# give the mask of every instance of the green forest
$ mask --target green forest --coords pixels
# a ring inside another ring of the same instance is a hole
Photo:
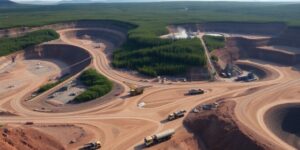
[[[119,68],[127,68],[137,70],[141,73],[152,76],[160,75],[179,74],[184,73],[189,67],[194,66],[205,65],[205,59],[202,48],[199,41],[191,40],[177,40],[173,41],[158,39],[159,36],[168,32],[166,27],[171,24],[190,23],[217,22],[227,21],[228,22],[284,22],[290,26],[300,26],[300,4],[278,3],[267,3],[246,2],[242,3],[236,2],[159,2],[155,3],[108,3],[86,4],[64,4],[47,6],[29,5],[19,5],[4,7],[0,7],[0,29],[15,27],[34,26],[38,26],[68,21],[85,20],[112,20],[125,22],[137,27],[128,31],[128,40],[119,50],[114,53],[112,66]],[[5,55],[22,48],[48,40],[54,39],[58,36],[54,34],[46,34],[49,39],[39,38],[34,38],[33,42],[21,42],[14,39],[1,39],[0,44],[0,55]],[[209,49],[212,50],[223,46],[221,40],[215,39],[206,39]]]
[[[108,93],[112,90],[113,84],[113,83],[104,76],[99,73],[94,69],[89,69],[85,71],[80,75],[79,79],[84,85],[88,87],[88,89],[79,95],[75,97],[75,98],[72,102],[76,103],[80,103],[89,101],[95,99],[104,95]]]
[[[225,45],[225,37],[223,36],[215,36],[205,35],[203,38],[205,43],[207,47],[210,52],[217,49],[223,48]]]
[[[198,39],[177,40],[173,41],[172,40],[152,39],[129,39],[129,41],[120,49],[114,52],[112,66],[119,68],[127,68],[139,71],[140,73],[151,76],[166,75],[178,75],[186,73],[187,69],[192,66],[204,66],[206,63],[206,59],[203,48]]]
[[[25,48],[39,44],[59,38],[59,34],[54,31],[55,30],[51,30],[45,29],[47,30],[41,30],[32,32],[20,37],[12,38],[1,38],[0,41],[0,56],[2,56],[10,54],[19,50],[25,49]]]

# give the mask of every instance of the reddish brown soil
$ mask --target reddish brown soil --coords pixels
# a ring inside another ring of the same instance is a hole
[[[30,150],[34,149],[47,150],[63,150],[64,148],[55,138],[28,127],[19,127],[9,126],[5,126],[0,129],[1,134],[0,137],[0,149],[3,150]]]
[[[184,125],[187,127],[190,132],[194,134],[195,137],[197,137],[198,141],[202,141],[206,149],[213,150],[238,150],[242,148],[245,150],[270,150],[274,148],[267,141],[259,140],[261,138],[251,136],[242,126],[238,125],[237,121],[234,115],[235,102],[226,102],[220,106],[217,110],[205,111],[198,113],[190,113],[184,121]]]
[[[196,137],[195,139],[194,135],[186,131],[187,130],[183,127],[179,127],[181,128],[177,129],[175,135],[169,140],[163,143],[157,145],[150,148],[148,149],[151,150],[198,150],[196,149],[201,150],[201,149],[198,143]]]

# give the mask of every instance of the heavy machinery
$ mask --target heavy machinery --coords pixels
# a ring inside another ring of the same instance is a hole
[[[220,103],[215,102],[214,103],[208,104],[206,104],[202,105],[202,110],[210,110],[218,108],[219,104]]]
[[[170,121],[183,117],[186,112],[186,110],[179,110],[181,111],[177,111],[173,113],[169,114],[168,118],[166,119],[169,121]]]
[[[204,90],[200,89],[192,89],[188,91],[187,95],[195,95],[204,94]]]
[[[145,88],[151,87],[149,86],[143,86],[137,87],[137,86],[130,83],[124,81],[123,83],[127,85],[130,89],[129,95],[131,96],[135,96],[143,94]]]
[[[82,148],[78,149],[81,150],[97,150],[101,148],[101,142],[99,141],[95,141],[97,142],[93,142],[85,144]]]
[[[244,76],[240,76],[235,79],[235,81],[239,81],[250,82],[257,80],[257,78],[253,72],[249,72],[248,74]]]
[[[174,129],[171,129],[164,131],[160,133],[150,136],[145,137],[144,139],[144,143],[146,147],[148,147],[159,143],[170,139],[175,132],[175,130]]]

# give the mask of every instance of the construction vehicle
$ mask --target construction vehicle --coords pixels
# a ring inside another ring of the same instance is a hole
[[[143,94],[145,88],[152,87],[150,86],[142,86],[138,87],[130,83],[124,81],[123,83],[127,85],[130,89],[129,95],[131,96],[135,96]]]
[[[175,130],[174,129],[171,129],[164,131],[160,133],[150,136],[145,137],[144,139],[144,143],[146,147],[148,147],[159,143],[170,139],[175,132]]]
[[[35,123],[30,121],[29,122],[25,122],[25,125],[33,125]]]
[[[195,95],[204,94],[204,90],[200,89],[192,89],[188,91],[187,95]]]
[[[101,142],[99,141],[95,141],[97,142],[93,142],[85,144],[82,148],[78,149],[81,150],[97,150],[101,148]]]
[[[218,108],[219,104],[220,103],[215,102],[214,103],[202,105],[202,109],[205,110],[210,110]]]
[[[186,110],[179,110],[181,111],[177,111],[173,113],[169,114],[168,118],[166,119],[169,121],[170,121],[183,117],[186,112]]]
[[[240,76],[235,79],[235,81],[239,81],[250,82],[257,80],[257,78],[254,73],[250,72],[248,74],[244,76]]]

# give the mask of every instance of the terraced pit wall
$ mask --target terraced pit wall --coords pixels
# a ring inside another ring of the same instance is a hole
[[[91,39],[93,41],[101,41],[99,42],[105,41],[110,43],[116,47],[118,47],[125,42],[126,38],[127,38],[125,33],[107,28],[88,28],[90,29],[84,28],[86,29],[74,30],[68,31],[66,32],[66,36],[72,38],[72,37],[76,37],[80,39],[83,39],[85,35],[88,35]]]
[[[219,59],[226,63],[230,62],[231,56],[235,60],[246,58],[251,58],[264,60],[280,64],[287,65],[295,65],[300,63],[300,27],[290,27],[282,23],[249,23],[227,22],[209,22],[211,23],[195,24],[181,24],[172,26],[173,28],[180,27],[184,27],[187,31],[196,32],[198,31],[198,29],[202,32],[213,32],[226,34],[232,36],[226,38],[226,45],[223,51],[216,52]],[[276,50],[265,48],[267,46],[281,46],[285,47],[281,50]],[[245,38],[240,36],[252,36],[257,37],[262,36],[259,38]],[[288,48],[296,49],[296,51],[289,51]]]
[[[286,142],[297,149],[300,149],[300,105],[298,104],[284,104],[282,105],[276,106],[270,109],[264,116],[265,122],[269,129],[273,132],[284,141]]]
[[[45,44],[38,46],[29,48],[25,50],[23,54],[24,59],[47,59],[51,61],[52,60],[58,60],[63,62],[67,64],[67,68],[61,68],[64,69],[69,69],[69,70],[71,74],[75,74],[79,72],[91,64],[92,59],[89,53],[85,50],[75,46],[63,44]]]
[[[43,29],[50,29],[57,30],[75,28],[105,28],[115,30],[123,33],[127,33],[128,30],[136,27],[135,25],[124,22],[119,21],[107,20],[80,20],[78,21],[72,21],[60,23],[53,24],[41,26],[39,27],[22,27],[6,29],[0,29],[0,38],[5,37],[14,37],[21,36],[29,32],[30,32]]]
[[[273,38],[270,42],[271,45],[284,45],[294,47],[300,48],[300,27],[289,27],[289,28],[284,31],[284,32],[280,34],[280,36]]]
[[[270,39],[252,40],[239,37],[229,37],[231,38],[227,38],[226,45],[226,49],[231,50],[231,49],[235,49],[234,56],[236,56],[235,59],[246,58],[250,58],[259,59],[263,60],[277,63],[285,65],[294,65],[300,63],[300,54],[296,53],[290,53],[289,51],[285,50],[281,51],[277,51],[263,48],[259,48],[262,46],[268,46],[270,42]],[[300,53],[300,49],[299,47],[299,51]]]

